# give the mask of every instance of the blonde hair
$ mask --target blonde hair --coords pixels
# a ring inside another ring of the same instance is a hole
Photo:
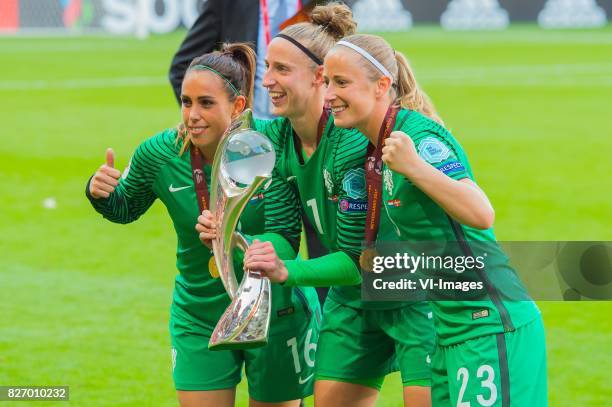
[[[202,55],[193,59],[188,68],[185,77],[191,71],[199,69],[198,66],[202,66],[210,68],[224,80],[224,84],[227,95],[232,103],[238,95],[243,95],[246,99],[246,107],[251,108],[253,101],[254,79],[256,67],[256,55],[252,48],[246,43],[223,43],[220,50]],[[183,140],[183,144],[179,154],[182,155],[187,148],[191,145],[191,141],[184,123],[180,123],[176,128],[177,132],[176,144]]]
[[[330,49],[334,46],[337,41],[346,36],[353,34],[356,30],[357,24],[353,19],[352,10],[346,5],[339,2],[330,2],[329,4],[316,6],[311,13],[310,18],[311,22],[304,22],[289,26],[279,33],[290,37],[297,41],[305,47],[322,61]],[[313,62],[313,69],[317,65]]]
[[[375,59],[393,75],[393,81],[392,88],[395,98],[394,102],[403,108],[417,111],[437,122],[443,125],[443,121],[438,115],[434,106],[430,99],[424,91],[420,89],[413,72],[407,59],[402,53],[394,51],[387,41],[378,36],[363,34],[356,34],[343,38],[343,41],[351,43],[363,49]],[[362,56],[361,61],[361,66],[368,72],[368,76],[373,82],[383,76],[382,72],[378,69],[370,62]]]

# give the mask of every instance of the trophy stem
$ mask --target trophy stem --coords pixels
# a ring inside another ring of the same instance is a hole
[[[217,228],[217,236],[213,241],[214,261],[217,266],[218,274],[231,300],[230,304],[215,327],[209,342],[209,349],[243,349],[266,345],[267,341],[271,309],[271,285],[269,279],[259,272],[246,270],[239,285],[234,268],[233,255],[236,248],[246,251],[249,245],[247,239],[236,230],[241,214],[254,194],[270,176],[274,166],[275,156],[274,147],[266,137],[250,128],[252,121],[251,112],[248,110],[232,123],[217,149],[215,156],[211,177],[211,208]]]

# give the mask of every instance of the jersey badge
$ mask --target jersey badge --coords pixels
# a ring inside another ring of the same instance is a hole
[[[331,175],[329,171],[328,171],[326,167],[323,171],[324,183],[327,190],[328,195],[332,195],[333,193],[333,183]]]
[[[349,198],[358,199],[366,197],[366,192],[365,171],[362,167],[358,169],[352,169],[348,171],[345,175],[342,183],[344,191],[345,191]]]
[[[472,320],[474,320],[487,317],[489,316],[489,311],[488,309],[484,309],[482,310],[473,312],[472,315]]]
[[[388,195],[392,197],[394,185],[392,174],[392,172],[390,169],[386,168],[383,173],[383,178],[384,186]]]
[[[168,187],[169,192],[174,193],[191,187],[191,185],[184,186],[180,187],[174,187],[173,184],[170,184],[169,189]]]
[[[339,202],[339,206],[340,210],[344,213],[355,212],[366,212],[368,204],[367,200],[342,199]]]
[[[401,205],[401,201],[398,199],[395,199],[387,201],[387,205],[393,207],[400,207]]]
[[[429,163],[433,164],[441,162],[445,160],[449,157],[451,152],[449,148],[441,141],[436,138],[432,137],[427,137],[418,145],[419,156]]]

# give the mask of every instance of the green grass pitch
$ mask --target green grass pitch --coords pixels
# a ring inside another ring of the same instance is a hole
[[[103,161],[106,146],[115,148],[118,166],[124,167],[137,144],[148,136],[179,121],[179,112],[166,78],[169,61],[183,33],[140,41],[130,38],[0,38],[0,109],[2,120],[0,161],[0,385],[70,385],[71,406],[176,406],[171,377],[171,357],[167,325],[174,276],[175,236],[163,205],[157,203],[139,222],[126,226],[110,224],[95,213],[83,195],[86,180]],[[410,58],[422,87],[431,95],[446,123],[467,151],[478,180],[495,206],[497,238],[511,240],[612,240],[612,201],[610,197],[610,155],[612,144],[610,105],[612,98],[612,28],[590,31],[544,31],[532,26],[518,26],[504,32],[448,33],[436,28],[425,27],[386,37]],[[540,303],[546,325],[549,362],[549,390],[551,406],[603,406],[612,399],[610,346],[612,342],[611,303]],[[401,389],[398,375],[390,376],[383,387],[379,406],[401,406]],[[239,386],[238,406],[247,405],[246,385]],[[38,403],[47,407],[66,403]]]

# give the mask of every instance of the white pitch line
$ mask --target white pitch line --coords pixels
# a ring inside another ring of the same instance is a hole
[[[556,81],[543,79],[529,78],[512,80],[500,78],[490,80],[484,79],[457,79],[447,78],[445,79],[435,79],[430,80],[426,79],[420,80],[421,83],[428,86],[440,86],[469,87],[473,86],[480,87],[505,87],[550,88],[568,87],[572,88],[579,87],[607,88],[612,86],[612,78],[605,78],[600,81],[590,79],[580,80],[575,80],[567,79]]]
[[[0,80],[0,90],[36,90],[59,89],[83,89],[90,88],[95,89],[99,88],[120,87],[136,87],[169,85],[168,79],[164,77],[119,77],[115,78],[86,78],[62,80]]]
[[[612,64],[604,63],[600,64],[548,64],[526,65],[475,66],[444,68],[417,69],[417,79],[423,83],[449,85],[529,86],[612,86]],[[0,91],[29,90],[54,90],[116,88],[158,86],[168,86],[168,79],[160,76],[137,76],[135,77],[96,78],[85,78],[58,80],[0,80]]]
[[[462,77],[470,76],[479,77],[483,75],[524,75],[543,74],[547,75],[554,74],[596,74],[601,73],[608,74],[612,74],[612,63],[597,63],[593,64],[551,64],[517,65],[508,65],[474,66],[446,68],[438,68],[424,69],[421,74],[432,78],[449,76]]]
[[[529,87],[546,86],[600,86],[607,87],[612,85],[612,64],[540,64],[538,65],[509,65],[485,67],[481,66],[449,68],[437,68],[417,70],[416,75],[420,82],[432,84],[451,85],[513,86],[525,86]]]
[[[3,53],[9,54],[38,53],[94,53],[102,51],[112,51],[113,53],[122,52],[134,52],[135,45],[117,40],[109,43],[101,43],[81,41],[77,43],[63,43],[41,42],[40,44],[28,43],[18,44],[20,43],[6,43],[2,41],[2,37],[0,37],[0,47]]]
[[[519,45],[523,44],[529,47],[545,44],[553,44],[561,46],[580,44],[597,46],[601,45],[612,44],[612,36],[610,31],[605,30],[585,32],[579,32],[568,30],[548,31],[550,30],[528,31],[523,32],[511,30],[487,33],[487,35],[477,31],[452,32],[433,30],[426,31],[421,29],[417,29],[405,33],[415,40],[424,43],[431,43],[438,44],[441,40],[447,43],[456,43],[476,45],[505,44],[515,44]]]

